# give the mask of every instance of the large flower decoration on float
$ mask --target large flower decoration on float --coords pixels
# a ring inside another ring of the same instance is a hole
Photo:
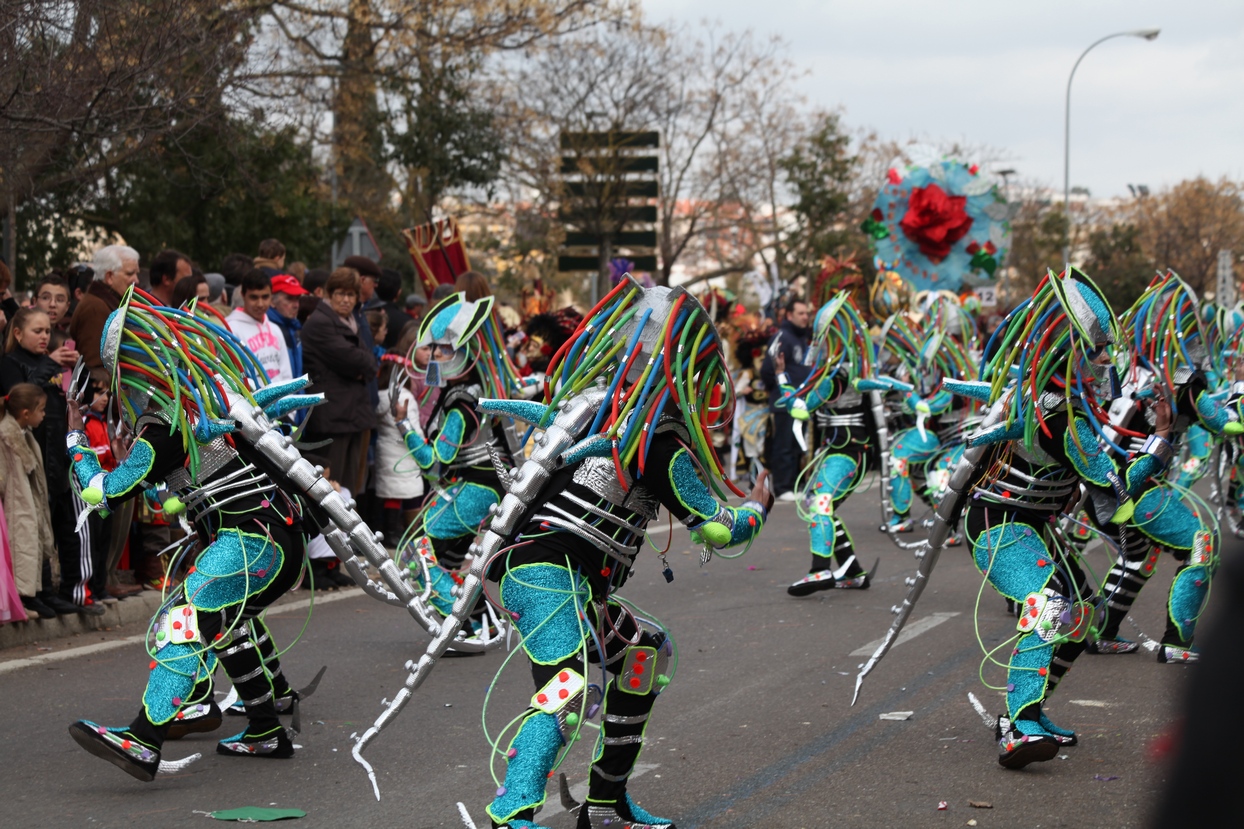
[[[872,238],[878,271],[894,271],[918,290],[958,290],[964,285],[972,286],[992,284],[1010,246],[1010,209],[992,181],[975,166],[941,156],[929,148],[914,147],[907,149],[907,161],[901,158],[892,164],[872,210],[861,228]]]

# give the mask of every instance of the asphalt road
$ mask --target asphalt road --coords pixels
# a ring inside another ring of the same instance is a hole
[[[682,651],[677,677],[657,705],[631,793],[652,812],[677,819],[679,829],[767,827],[1018,826],[1141,827],[1163,781],[1163,765],[1151,755],[1171,725],[1190,666],[1161,666],[1147,650],[1133,656],[1083,656],[1047,709],[1057,723],[1077,729],[1082,743],[1059,758],[1015,773],[998,767],[993,739],[966,698],[973,691],[992,712],[1002,710],[1001,695],[980,684],[981,640],[990,648],[1014,632],[1014,623],[959,549],[947,551],[913,618],[923,632],[898,646],[870,677],[855,708],[849,704],[861,647],[883,636],[916,562],[878,532],[876,492],[857,493],[842,511],[868,564],[880,557],[879,576],[868,591],[832,591],[795,601],[783,589],[808,567],[807,536],[791,505],[778,505],[759,543],[741,560],[716,559],[702,570],[679,529],[669,558],[677,578],[667,585],[652,554],[645,557],[624,593],[671,628]],[[305,827],[462,827],[460,801],[481,829],[494,787],[479,712],[495,678],[487,722],[494,733],[520,711],[533,690],[521,652],[498,677],[503,654],[442,661],[407,710],[368,750],[383,796],[377,804],[364,773],[351,759],[349,734],[365,729],[404,680],[406,659],[417,658],[427,641],[403,612],[356,594],[318,607],[302,640],[282,661],[295,687],[307,681],[322,664],[329,667],[317,693],[304,706],[298,756],[286,762],[217,756],[213,741],[231,733],[232,717],[220,732],[168,744],[165,760],[202,750],[204,758],[184,771],[143,785],[77,748],[64,729],[79,716],[118,726],[131,720],[143,688],[147,658],[138,644],[5,671],[4,661],[38,654],[33,648],[0,652],[0,697],[5,715],[0,800],[8,827],[166,827],[202,825],[205,811],[270,804],[306,810]],[[1157,638],[1173,563],[1166,559],[1132,613],[1141,630]],[[280,642],[288,643],[305,623],[304,611],[271,616],[270,625]],[[591,745],[578,745],[562,767],[573,786],[586,778]],[[550,804],[538,819],[553,829],[574,827],[551,788]],[[1100,574],[1107,564],[1101,547],[1088,557]],[[986,666],[985,675],[995,686],[1004,681],[1002,670]],[[907,721],[880,720],[881,713],[912,711]]]

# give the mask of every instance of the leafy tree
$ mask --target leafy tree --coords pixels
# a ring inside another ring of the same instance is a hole
[[[506,148],[495,114],[487,104],[471,93],[473,72],[467,67],[449,67],[440,69],[430,68],[418,88],[406,91],[386,129],[392,159],[411,172],[410,179],[417,179],[418,194],[407,193],[412,219],[416,220],[430,207],[436,205],[447,191],[463,188],[482,188],[490,192],[499,175]]]
[[[1217,259],[1220,250],[1231,250],[1237,261],[1244,256],[1244,194],[1240,184],[1225,178],[1215,181],[1200,177],[1184,181],[1154,196],[1138,199],[1129,218],[1139,229],[1139,241],[1156,268],[1174,270],[1199,292],[1213,291],[1216,285]]]
[[[1022,198],[1018,199],[1018,209],[1011,221],[1011,246],[999,284],[1005,288],[1004,296],[1000,297],[1000,308],[1009,309],[1029,295],[1048,270],[1061,271],[1064,265],[1062,250],[1068,226],[1067,215],[1059,205],[1054,205],[1046,198]]]
[[[303,260],[313,267],[327,264],[332,242],[343,233],[350,219],[332,208],[322,169],[314,160],[309,147],[297,140],[292,130],[265,130],[252,120],[232,119],[204,126],[182,141],[162,143],[151,158],[123,166],[105,180],[99,222],[116,231],[145,256],[167,247],[175,247],[210,268],[229,252],[254,252],[263,238],[279,238],[287,247],[287,260]]]
[[[819,271],[822,258],[827,255],[842,256],[848,249],[858,248],[858,232],[845,221],[851,206],[851,188],[859,161],[850,151],[850,137],[843,132],[839,114],[826,112],[815,127],[780,164],[796,197],[792,208],[799,224],[787,242],[792,262],[791,276],[814,275]]]

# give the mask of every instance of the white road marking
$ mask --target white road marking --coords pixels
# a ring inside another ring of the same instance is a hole
[[[560,813],[564,811],[560,801],[560,797],[557,793],[556,782],[552,787],[554,791],[549,797],[544,808],[540,810],[541,818]],[[589,780],[584,780],[570,787],[570,792],[575,801],[581,803],[586,799]],[[634,767],[629,779],[634,779],[660,767],[659,764],[651,764],[637,763]]]
[[[1080,699],[1074,699],[1067,701],[1072,704],[1089,707],[1103,708],[1110,707],[1111,703],[1105,701]]]
[[[938,612],[905,626],[893,644],[895,646],[902,644],[960,614],[959,612]],[[851,652],[849,656],[871,656],[883,642],[885,638],[881,638],[862,646]]]
[[[22,669],[94,654],[116,649],[130,645],[144,642],[146,633],[120,639],[107,641],[26,658],[16,659],[0,663],[0,675]],[[311,605],[311,599],[307,598],[272,607],[266,611],[267,615],[276,615],[305,609]],[[362,590],[351,589],[345,591],[315,598],[315,604],[320,605],[363,595]]]

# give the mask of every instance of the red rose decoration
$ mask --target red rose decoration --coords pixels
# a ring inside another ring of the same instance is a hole
[[[940,263],[948,256],[954,244],[965,236],[971,228],[973,221],[965,212],[966,196],[949,196],[936,183],[912,191],[906,213],[899,225],[906,236],[918,245],[921,252],[933,263]]]

